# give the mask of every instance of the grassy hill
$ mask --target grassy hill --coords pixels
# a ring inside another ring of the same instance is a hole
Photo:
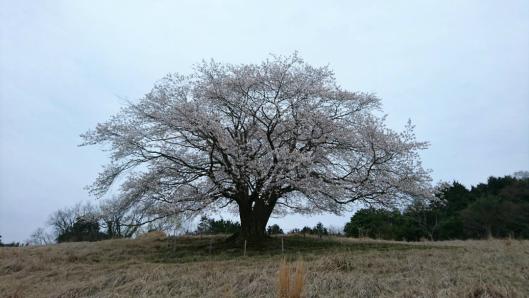
[[[276,238],[261,248],[249,247],[244,257],[242,247],[235,247],[225,242],[225,237],[189,237],[165,238],[153,235],[140,239],[126,239],[95,242],[68,243],[42,247],[0,248],[0,297],[85,297],[174,296],[197,297],[277,297],[279,290],[279,270],[284,259],[293,268],[297,266],[303,281],[303,297],[529,297],[529,241],[505,240],[463,241],[411,243],[363,239],[329,238],[322,239],[297,236],[285,237],[282,253],[281,238]]]

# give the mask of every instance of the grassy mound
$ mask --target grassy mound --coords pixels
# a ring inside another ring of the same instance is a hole
[[[242,248],[225,241],[225,237],[195,237],[126,239],[95,242],[68,243],[43,247],[0,248],[0,297],[59,297],[173,296],[192,297],[276,297],[279,292],[278,279],[280,268],[293,268],[284,265],[283,260],[290,264],[302,262],[303,273],[295,278],[303,278],[303,297],[413,297],[417,296],[430,297],[440,296],[447,297],[523,297],[529,295],[529,242],[508,240],[466,241],[428,243],[414,243],[338,238],[317,238],[297,236],[271,239],[261,247],[248,246],[245,257]],[[281,273],[284,281],[285,270]]]
[[[342,252],[367,251],[378,251],[420,249],[427,249],[432,247],[424,245],[420,246],[402,243],[380,242],[365,242],[337,241],[337,238],[324,238],[296,236],[278,237],[272,237],[265,242],[258,245],[252,244],[247,244],[247,249],[245,254],[243,244],[237,244],[233,242],[227,242],[225,236],[210,236],[208,237],[188,237],[168,238],[160,241],[155,245],[156,249],[150,252],[147,260],[157,262],[181,262],[219,260],[227,260],[244,256],[254,258],[271,258],[279,256],[289,259],[301,257],[310,258],[325,254],[330,254]]]

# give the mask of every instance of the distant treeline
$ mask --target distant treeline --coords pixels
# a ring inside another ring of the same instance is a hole
[[[402,211],[395,209],[382,209],[368,208],[359,210],[345,226],[344,231],[347,236],[356,237],[366,237],[396,240],[418,241],[422,239],[437,240],[464,239],[481,239],[489,237],[497,237],[529,238],[529,180],[526,176],[518,178],[507,176],[503,177],[490,177],[487,183],[479,184],[468,189],[457,181],[441,187],[435,197],[429,200],[416,200]]]
[[[418,241],[423,240],[480,239],[490,237],[503,238],[507,237],[529,239],[529,172],[519,172],[514,176],[490,177],[487,182],[479,184],[468,189],[458,182],[440,184],[434,198],[418,198],[402,209],[392,208],[365,208],[357,211],[343,229],[345,235],[351,237],[366,237],[393,240]],[[129,211],[110,205],[95,206],[78,204],[73,207],[58,210],[51,215],[48,223],[55,233],[48,233],[42,228],[37,229],[27,244],[44,245],[56,242],[93,241],[115,238],[129,238],[139,234],[151,231],[179,231],[185,234],[237,234],[241,227],[239,222],[235,221],[202,217],[196,229],[183,231],[183,220],[177,217],[152,220],[139,210]],[[341,228],[325,227],[321,222],[313,227],[295,228],[288,233],[319,235],[342,234]],[[267,231],[269,235],[285,234],[283,230],[278,224],[268,226]],[[0,235],[0,246],[20,246],[25,244],[17,243],[2,243]]]
[[[457,182],[440,184],[434,198],[417,198],[402,210],[397,208],[365,208],[357,211],[343,229],[345,235],[351,237],[366,237],[379,239],[413,241],[428,240],[481,239],[490,237],[499,238],[509,237],[523,239],[529,239],[529,179],[526,175],[518,177],[507,176],[503,177],[490,177],[487,182],[473,186],[469,189]],[[210,234],[229,234],[238,232],[240,228],[239,222],[211,219],[204,217],[196,232]],[[306,227],[293,229],[288,233],[319,235],[337,234],[336,230],[331,233],[321,222],[312,228]],[[269,234],[283,234],[282,230],[278,225],[269,226],[267,230]]]
[[[235,234],[239,232],[241,227],[239,222],[235,221],[221,219],[217,220],[203,216],[201,219],[196,230],[190,234],[197,234],[202,235],[207,234],[211,235],[214,234]],[[306,226],[301,229],[292,229],[289,233],[307,234],[320,235],[328,235],[329,233],[328,229],[324,227],[322,223],[317,223],[313,228]],[[273,224],[268,226],[266,230],[268,235],[278,235],[285,234],[282,228],[278,224]]]
[[[18,247],[26,245],[24,243],[16,242],[7,243],[3,243],[1,239],[2,236],[0,234],[0,247]]]

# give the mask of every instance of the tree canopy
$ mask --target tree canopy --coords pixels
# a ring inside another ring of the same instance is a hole
[[[111,153],[111,160],[91,187],[91,194],[102,197],[118,180],[121,186],[120,206],[140,208],[160,217],[180,213],[194,214],[226,207],[240,215],[242,239],[263,239],[270,214],[326,212],[339,214],[356,202],[388,206],[404,198],[429,195],[429,174],[421,166],[418,151],[427,147],[425,142],[416,141],[411,123],[401,132],[396,132],[385,126],[385,117],[377,115],[381,108],[380,99],[372,94],[345,90],[336,83],[333,72],[327,67],[312,67],[295,54],[288,57],[274,56],[260,64],[232,65],[212,61],[199,64],[191,75],[172,74],[159,81],[150,92],[136,102],[130,103],[117,114],[83,135],[84,145],[105,144]]]

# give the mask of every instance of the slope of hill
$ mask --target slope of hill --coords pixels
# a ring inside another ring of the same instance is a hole
[[[278,269],[283,258],[290,262],[303,262],[303,297],[521,297],[529,297],[529,241],[505,240],[461,241],[418,243],[393,242],[364,239],[330,238],[323,239],[290,236],[284,238],[283,254],[279,237],[260,250],[249,246],[245,257],[241,247],[232,247],[225,242],[223,237],[197,237],[125,239],[96,242],[67,243],[43,247],[0,248],[0,297],[99,297],[158,296],[211,297],[275,297],[278,293]]]

